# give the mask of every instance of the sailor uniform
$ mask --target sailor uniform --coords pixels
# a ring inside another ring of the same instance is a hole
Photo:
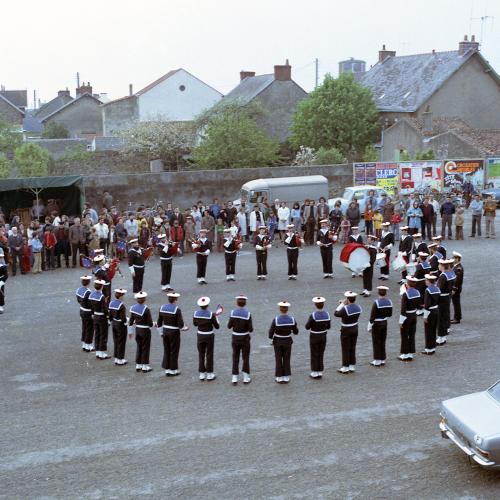
[[[401,344],[400,351],[402,358],[400,359],[412,359],[416,351],[415,344],[415,339],[417,320],[416,312],[418,307],[421,302],[421,296],[419,291],[415,288],[410,287],[406,289],[401,298],[400,326]]]
[[[184,326],[184,320],[180,308],[174,303],[167,303],[160,307],[157,323],[158,327],[162,329],[162,335],[164,351],[162,365],[162,369],[174,371],[178,370],[178,361],[181,339],[181,330]]]
[[[129,328],[135,325],[135,337],[137,346],[136,355],[136,370],[149,371],[149,363],[151,339],[151,328],[153,324],[151,313],[147,305],[138,303],[130,308]]]
[[[443,259],[446,259],[447,257],[447,251],[445,246],[441,243],[439,243],[436,249],[442,256]]]
[[[95,278],[104,281],[105,283],[102,288],[102,292],[109,302],[111,295],[111,281],[109,277],[108,270],[105,266],[96,266],[93,272]]]
[[[84,286],[80,286],[76,292],[76,297],[80,307],[80,316],[82,324],[81,339],[83,349],[88,350],[92,350],[94,331],[91,305],[89,299],[91,294],[91,290]]]
[[[239,364],[240,354],[241,352],[242,364],[242,373],[248,375],[250,372],[250,365],[249,361],[250,351],[250,333],[253,332],[253,326],[251,314],[246,308],[237,308],[231,311],[227,327],[228,329],[232,330],[232,375],[239,375]]]
[[[450,325],[450,298],[456,278],[455,272],[449,270],[441,273],[436,283],[440,290],[441,290],[439,303],[438,336],[437,343],[441,344],[445,343],[448,333]]]
[[[89,303],[92,311],[95,345],[96,355],[98,358],[102,358],[106,356],[105,353],[107,349],[108,331],[108,309],[105,296],[100,290],[93,290],[89,297]]]
[[[0,264],[0,314],[3,313],[3,309],[5,305],[5,282],[7,281],[8,277],[8,270],[7,265],[3,264]]]
[[[389,231],[382,231],[381,235],[380,246],[380,250],[385,253],[386,256],[385,261],[385,265],[381,267],[380,271],[382,278],[386,278],[389,276],[390,268],[389,268],[391,253],[391,249],[394,244],[394,234]]]
[[[126,308],[121,299],[115,299],[110,302],[108,307],[109,313],[109,318],[111,322],[114,347],[114,352],[115,364],[118,360],[119,364],[124,364],[125,358],[125,353],[127,334],[127,325]]]
[[[224,246],[225,265],[226,277],[230,279],[234,279],[235,272],[236,260],[237,252],[235,239],[231,237],[224,238],[223,246]]]
[[[364,291],[371,292],[373,287],[372,287],[374,267],[376,260],[377,252],[377,248],[372,245],[366,245],[365,247],[369,254],[369,261],[370,265],[363,270],[363,285]]]
[[[197,329],[197,345],[199,356],[199,373],[202,374],[207,373],[212,374],[214,370],[214,329],[219,329],[219,323],[216,315],[207,309],[200,309],[195,311],[193,317],[193,324]]]
[[[310,331],[309,341],[310,345],[311,365],[311,371],[322,373],[324,370],[324,362],[323,362],[327,339],[327,335],[328,331],[331,327],[331,321],[330,314],[322,309],[313,312],[309,317],[305,325],[306,330]]]
[[[346,305],[341,302],[333,315],[341,319],[340,337],[342,350],[342,367],[354,369],[356,364],[356,348],[358,333],[358,324],[360,315],[362,311],[361,307],[355,303],[350,303]]]
[[[128,265],[131,272],[133,276],[133,293],[137,293],[141,291],[143,286],[143,281],[145,269],[145,261],[142,249],[131,248],[128,253]]]
[[[439,287],[434,284],[432,284],[425,289],[424,298],[424,321],[425,343],[425,352],[428,353],[434,352],[436,347],[436,338],[439,313],[440,291]]]
[[[419,305],[419,309],[421,309],[423,305],[424,295],[426,288],[426,280],[425,275],[431,273],[431,266],[429,262],[425,261],[420,261],[422,262],[418,262],[415,269],[414,278],[418,280],[415,285],[415,287],[419,292],[421,296],[422,303]]]
[[[370,331],[371,329],[373,350],[373,358],[377,366],[385,364],[386,356],[387,323],[387,319],[392,316],[393,310],[393,305],[391,300],[385,297],[381,297],[374,301],[370,314],[369,325]]]
[[[160,243],[161,247],[160,257],[161,275],[161,284],[162,290],[166,290],[170,288],[171,279],[172,271],[172,260],[177,250],[177,244],[166,243]]]
[[[300,234],[293,232],[291,233],[286,233],[285,242],[287,249],[288,271],[288,276],[295,278],[298,274],[298,266],[299,246],[297,240],[300,240]]]
[[[418,242],[418,243],[414,241],[413,244],[413,248],[412,252],[414,256],[414,257],[416,261],[419,253],[425,253],[430,254],[429,249],[426,243],[422,241]]]
[[[293,342],[292,338],[292,334],[296,335],[299,333],[296,321],[291,315],[285,314],[280,314],[273,319],[268,333],[269,339],[272,339],[275,355],[275,377],[279,378],[284,377],[289,377],[291,374],[291,370],[290,363],[292,346]]]
[[[206,238],[200,238],[199,241],[200,245],[199,250],[196,254],[197,273],[197,277],[199,282],[204,282],[206,275],[208,256],[211,252],[212,246],[211,242]]]
[[[453,285],[452,294],[452,301],[454,309],[454,322],[460,322],[462,318],[461,303],[461,295],[463,283],[464,273],[464,268],[460,262],[453,267],[453,271],[456,275],[456,279]]]
[[[357,233],[359,234],[351,234],[348,239],[348,242],[351,243],[364,244],[363,238],[361,234]]]
[[[436,251],[429,257],[428,262],[429,262],[431,269],[430,274],[432,274],[438,276],[440,275],[439,266],[439,260],[440,260],[444,259],[443,255],[440,252]]]
[[[399,252],[402,253],[404,259],[408,264],[410,261],[413,249],[413,236],[406,234],[402,234],[399,245]],[[405,268],[402,272],[402,278],[405,279],[407,275],[407,271]]]
[[[268,249],[272,247],[268,236],[259,234],[254,238],[254,245],[256,249],[257,273],[258,278],[267,276],[267,261]]]
[[[330,232],[328,228],[321,228],[317,234],[317,242],[319,242],[320,252],[322,260],[323,269],[323,273],[327,276],[333,276],[333,243],[330,237]]]

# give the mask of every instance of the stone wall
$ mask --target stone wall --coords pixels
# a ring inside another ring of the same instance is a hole
[[[160,200],[165,204],[169,201],[182,208],[187,208],[195,202],[200,199],[206,202],[217,196],[220,200],[233,200],[239,197],[239,192],[242,185],[252,179],[276,177],[319,175],[323,175],[329,179],[330,196],[339,195],[345,187],[352,185],[353,180],[351,163],[346,165],[296,167],[292,166],[221,170],[204,170],[173,172],[166,172],[155,174],[139,174],[85,175],[84,182],[86,199],[96,206],[100,206],[103,191],[108,190],[113,194],[115,203],[122,209],[126,209],[130,203],[134,206],[141,204],[153,204],[155,200]]]

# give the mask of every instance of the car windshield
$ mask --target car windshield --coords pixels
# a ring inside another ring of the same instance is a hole
[[[497,382],[497,383],[490,388],[488,389],[488,393],[498,402],[500,402],[500,381]]]
[[[343,194],[342,198],[347,199],[351,199],[353,191],[350,189],[346,189]]]

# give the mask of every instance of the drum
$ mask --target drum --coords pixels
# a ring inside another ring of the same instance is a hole
[[[117,251],[122,252],[124,252],[126,249],[126,244],[125,240],[119,240],[116,245]]]
[[[361,273],[365,269],[370,266],[370,255],[367,249],[363,245],[355,243],[347,243],[343,248],[340,254],[340,260],[344,266],[351,271],[355,273]]]
[[[406,269],[406,265],[407,263],[405,259],[402,254],[403,253],[398,253],[397,257],[393,260],[391,265],[394,271],[399,272],[400,272]]]
[[[386,264],[386,254],[383,252],[381,252],[376,254],[376,260],[375,265],[378,267],[384,267]]]

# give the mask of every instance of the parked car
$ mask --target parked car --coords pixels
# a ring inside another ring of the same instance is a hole
[[[500,469],[500,380],[485,391],[462,396],[447,400],[442,403],[440,413],[441,419],[439,425],[442,437],[449,439],[473,460],[485,468]]]
[[[354,197],[358,202],[361,213],[363,214],[366,206],[366,200],[369,196],[370,191],[374,190],[377,203],[381,201],[382,194],[388,194],[384,189],[371,185],[364,185],[358,186],[347,187],[341,198],[332,198],[328,200],[328,204],[331,211],[337,201],[341,201],[341,209],[344,214]]]
[[[487,196],[491,195],[496,202],[497,203],[497,207],[500,206],[500,187],[492,187],[484,190],[481,193],[483,199],[486,199]]]

